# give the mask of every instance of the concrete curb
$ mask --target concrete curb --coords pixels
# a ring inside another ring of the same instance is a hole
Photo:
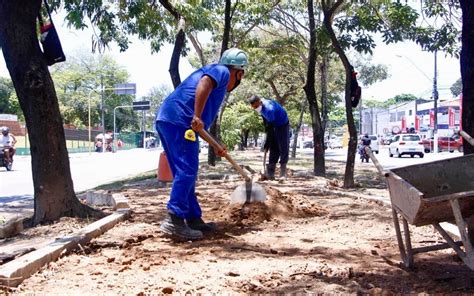
[[[77,248],[87,243],[94,238],[99,236],[113,227],[118,223],[127,219],[130,215],[131,211],[126,198],[120,194],[107,194],[110,196],[109,201],[116,211],[110,215],[99,220],[83,228],[75,234],[49,243],[47,246],[24,255],[12,261],[7,263],[0,267],[0,285],[12,287],[16,287],[24,280],[36,272],[42,267],[47,264],[58,259],[61,255]],[[104,199],[104,196],[99,197]]]

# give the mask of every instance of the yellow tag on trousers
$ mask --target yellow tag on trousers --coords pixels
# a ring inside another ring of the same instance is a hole
[[[189,130],[186,130],[184,137],[187,140],[192,141],[196,141],[196,136],[195,132],[191,129],[187,129]]]

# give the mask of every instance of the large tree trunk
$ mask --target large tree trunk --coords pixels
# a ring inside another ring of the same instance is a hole
[[[98,211],[93,210],[81,204],[77,198],[74,191],[61,116],[57,98],[52,80],[45,60],[39,46],[36,28],[36,21],[42,0],[21,0],[0,0],[0,45],[25,118],[31,147],[31,155],[34,190],[34,211],[33,223],[37,224],[41,222],[56,220],[62,216],[75,216],[100,215]]]
[[[231,0],[225,0],[225,19],[223,36],[221,48],[221,56],[224,51],[228,49],[229,39],[230,39],[231,21]],[[221,137],[220,132],[221,132],[220,125],[220,115],[218,116],[214,121],[211,126],[209,131],[212,136],[220,142]],[[208,165],[215,166],[216,161],[219,161],[221,159],[216,154],[211,146],[209,146],[208,151]],[[227,97],[221,108],[220,114],[221,114],[222,114],[226,106]]]
[[[332,21],[336,12],[343,3],[343,0],[337,0],[337,2],[330,6],[331,1],[323,0],[322,4],[324,15],[324,25],[330,37],[333,46],[340,59],[344,66],[346,74],[345,93],[345,102],[347,123],[349,131],[349,143],[344,180],[344,188],[350,188],[354,186],[354,164],[357,146],[357,132],[352,111],[350,90],[351,74],[350,64],[336,36],[332,27]]]
[[[460,61],[463,93],[462,94],[463,98],[462,109],[462,129],[472,136],[474,136],[474,84],[471,83],[474,81],[474,17],[473,19],[474,11],[474,2],[471,0],[462,0],[460,1],[463,19],[462,26],[462,45]],[[464,153],[465,155],[474,153],[474,147],[468,144],[467,141],[464,141]]]
[[[313,0],[308,0],[307,4],[309,21],[310,39],[308,59],[308,64],[306,84],[305,83],[304,89],[309,104],[309,108],[312,120],[314,147],[314,175],[319,176],[325,176],[325,166],[324,143],[324,136],[322,132],[321,120],[316,96],[315,85],[316,57],[316,32],[314,14]]]
[[[170,66],[169,71],[174,88],[176,88],[181,82],[179,71],[179,63],[182,50],[185,44],[185,40],[186,36],[184,31],[185,23],[184,18],[180,17],[178,27],[178,32],[176,36],[175,42],[172,55],[170,62]]]
[[[160,0],[161,5],[176,19],[178,32],[176,36],[172,56],[170,62],[170,66],[169,70],[170,76],[175,89],[181,82],[179,71],[179,62],[183,47],[184,47],[186,35],[185,34],[185,20],[183,17],[176,9],[168,0]]]

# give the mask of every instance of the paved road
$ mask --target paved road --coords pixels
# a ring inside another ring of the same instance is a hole
[[[416,155],[413,159],[409,156],[404,156],[400,158],[394,157],[389,157],[388,150],[386,147],[381,147],[380,153],[375,155],[381,164],[385,169],[389,169],[406,166],[424,163],[443,159],[462,156],[463,154],[457,151],[452,153],[447,152],[437,153],[425,153],[424,158],[420,158]],[[326,152],[326,158],[332,160],[342,161],[346,161],[347,153],[347,149],[327,149]],[[313,154],[312,149],[302,149],[301,152],[307,154]],[[367,165],[361,163],[359,156],[357,153],[356,158],[356,165]],[[370,162],[369,165],[373,165]]]
[[[87,190],[102,184],[126,178],[144,172],[157,169],[160,149],[133,149],[114,153],[80,153],[70,154],[70,162],[71,172],[76,192]],[[13,165],[13,171],[7,172],[4,168],[0,168],[0,206],[6,202],[17,200],[31,199],[34,193],[31,166],[31,160],[30,156],[17,156]]]

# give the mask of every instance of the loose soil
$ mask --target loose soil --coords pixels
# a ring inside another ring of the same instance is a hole
[[[196,188],[205,220],[217,222],[218,232],[195,242],[176,242],[159,231],[160,221],[165,217],[169,188],[160,188],[154,179],[127,183],[121,186],[109,188],[110,192],[120,192],[128,198],[133,211],[131,218],[115,227],[82,248],[50,264],[15,288],[4,289],[3,293],[14,295],[137,295],[160,294],[254,294],[258,293],[339,294],[364,294],[383,295],[420,293],[469,294],[474,292],[474,274],[462,263],[451,249],[415,255],[415,269],[409,271],[401,264],[391,216],[391,209],[382,203],[366,197],[388,197],[383,181],[378,177],[372,164],[356,165],[358,188],[350,190],[340,189],[344,165],[336,162],[329,163],[329,178],[307,177],[298,161],[289,165],[293,169],[291,177],[286,180],[261,182],[267,193],[268,201],[245,206],[229,204],[229,195],[243,181],[233,178],[231,167],[221,164],[216,168],[203,167]],[[411,227],[413,246],[429,245],[444,240],[429,227]],[[226,176],[224,180],[215,177]]]

